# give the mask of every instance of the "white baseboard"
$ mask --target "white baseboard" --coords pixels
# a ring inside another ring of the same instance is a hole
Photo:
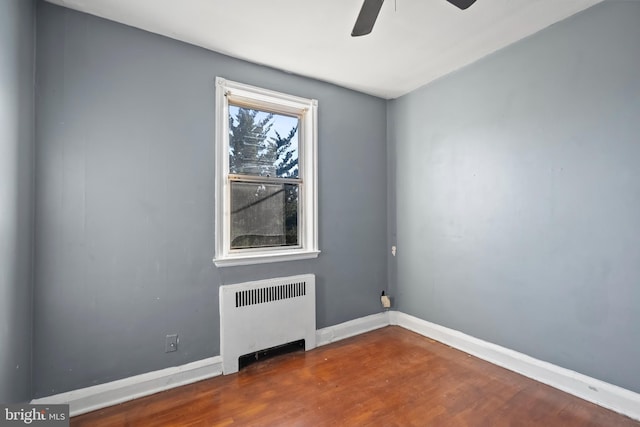
[[[640,394],[534,358],[518,352],[475,338],[458,331],[435,324],[401,312],[390,311],[367,316],[317,330],[316,335],[316,345],[320,346],[390,325],[396,325],[433,339],[477,357],[606,408],[640,421]],[[32,404],[49,404],[66,403],[70,405],[70,415],[74,416],[223,374],[221,355],[184,365],[147,373],[107,383],[33,400]]]
[[[472,355],[578,397],[632,418],[640,421],[640,394],[534,358],[526,355],[473,337],[458,331],[451,329],[399,312],[394,311],[389,314],[390,324],[397,325],[438,341]]]
[[[389,312],[383,312],[359,318],[349,321],[317,330],[316,333],[316,346],[321,346],[366,332],[384,327],[389,325]]]
[[[221,356],[217,356],[175,367],[172,367],[126,378],[119,380],[54,395],[32,400],[31,404],[70,404],[70,417],[93,411],[184,385],[221,375],[222,371],[222,360]]]
[[[110,382],[32,400],[32,404],[70,404],[70,416],[75,416],[163,391],[176,387],[207,379],[222,374],[222,356],[218,356],[179,366],[163,369]],[[317,346],[323,345],[389,325],[388,313],[386,312],[360,318],[325,328],[316,331]]]

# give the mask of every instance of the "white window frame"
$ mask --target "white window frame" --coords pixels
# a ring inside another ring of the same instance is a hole
[[[217,267],[244,265],[316,258],[320,252],[318,248],[317,133],[317,100],[298,97],[216,77],[215,152],[215,255],[213,261]],[[300,201],[300,210],[298,232],[299,245],[292,247],[278,247],[243,249],[231,249],[230,216],[229,139],[229,99],[256,109],[265,110],[273,112],[300,116],[299,143],[299,163],[301,183],[299,187]]]

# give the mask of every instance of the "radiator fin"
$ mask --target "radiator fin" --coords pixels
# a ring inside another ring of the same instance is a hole
[[[301,297],[306,295],[306,282],[300,282],[290,283],[259,288],[236,291],[235,296],[235,307],[241,307],[266,303],[279,300]]]

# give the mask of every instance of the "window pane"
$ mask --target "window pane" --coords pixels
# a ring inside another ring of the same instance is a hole
[[[299,118],[290,116],[236,106],[229,105],[229,173],[288,178],[298,177],[298,138]]]
[[[298,207],[299,201],[297,184],[269,184],[251,183],[231,181],[231,249],[289,246],[298,246]]]

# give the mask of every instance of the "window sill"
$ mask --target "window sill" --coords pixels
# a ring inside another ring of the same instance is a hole
[[[297,260],[317,258],[320,252],[321,251],[316,250],[314,251],[294,251],[252,254],[247,254],[232,256],[228,256],[224,258],[213,259],[214,264],[218,267],[236,266],[258,264]]]

